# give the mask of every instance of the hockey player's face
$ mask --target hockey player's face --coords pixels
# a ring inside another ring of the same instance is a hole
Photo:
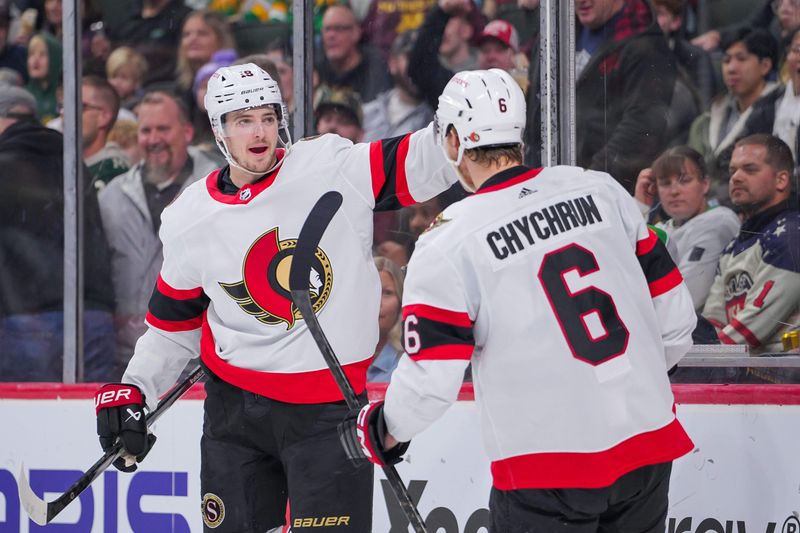
[[[657,181],[658,194],[663,207],[667,214],[677,222],[683,222],[690,219],[704,211],[707,206],[705,197],[710,185],[709,180],[701,175],[700,171],[695,164],[686,159],[683,166],[683,172],[679,175],[660,177]]]
[[[748,214],[755,214],[775,205],[784,199],[783,191],[787,190],[788,180],[788,173],[778,171],[766,162],[767,152],[766,146],[755,144],[738,146],[734,149],[730,165],[730,171],[729,192],[732,203]]]
[[[232,112],[226,115],[224,129],[228,148],[235,161],[244,168],[256,173],[265,172],[270,169],[274,162],[278,137],[279,121],[275,110],[271,105],[255,108]]]

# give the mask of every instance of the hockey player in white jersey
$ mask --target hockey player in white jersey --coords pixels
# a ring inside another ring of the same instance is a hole
[[[458,169],[466,187],[476,193],[446,209],[420,238],[409,265],[403,301],[405,356],[394,372],[383,403],[371,403],[342,425],[342,442],[352,458],[367,458],[377,463],[398,461],[409,440],[430,425],[456,400],[466,366],[471,362],[485,448],[491,461],[493,485],[489,503],[493,533],[623,531],[627,533],[664,532],[671,461],[692,450],[693,444],[676,418],[667,372],[688,350],[696,321],[691,298],[676,267],[655,234],[647,228],[632,197],[608,174],[565,166],[533,170],[520,164],[525,111],[523,94],[506,72],[494,70],[456,73],[440,98],[435,120],[441,145]]]
[[[290,144],[286,111],[276,82],[254,64],[221,68],[211,77],[205,102],[216,139],[229,164],[190,186],[163,213],[160,233],[165,259],[146,315],[149,329],[140,339],[120,384],[105,385],[97,395],[98,432],[104,449],[121,437],[128,455],[142,459],[151,446],[141,413],[171,387],[189,360],[199,355],[208,375],[201,455],[202,508],[205,531],[262,533],[284,526],[288,497],[292,532],[346,531],[360,533],[371,531],[373,480],[371,465],[353,466],[340,446],[335,428],[348,412],[344,400],[298,310],[292,303],[288,287],[289,266],[300,228],[316,200],[330,189],[342,193],[344,205],[317,250],[310,281],[313,306],[357,394],[365,395],[366,371],[377,343],[380,281],[371,256],[373,212],[425,201],[456,182],[456,174],[435,142],[433,126],[396,138],[358,145],[332,134]],[[131,459],[115,463],[120,469],[136,469]]]

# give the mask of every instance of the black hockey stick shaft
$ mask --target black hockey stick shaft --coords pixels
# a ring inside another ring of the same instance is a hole
[[[314,312],[310,297],[309,278],[313,258],[324,233],[343,201],[341,193],[330,191],[321,196],[312,209],[300,232],[292,260],[289,281],[292,299],[298,308],[322,354],[349,408],[358,409],[361,405],[356,394],[324,332]],[[403,482],[394,466],[386,465],[382,467],[402,510],[406,515],[415,533],[427,533],[424,523]]]
[[[20,496],[22,504],[33,521],[40,525],[44,525],[48,523],[73,501],[104,471],[109,467],[122,451],[122,444],[120,440],[111,448],[95,463],[70,487],[60,496],[51,502],[45,502],[33,493],[23,471],[20,484]],[[162,399],[154,410],[146,415],[147,426],[149,427],[198,381],[203,377],[204,372],[201,366],[197,366],[184,381],[172,388]]]

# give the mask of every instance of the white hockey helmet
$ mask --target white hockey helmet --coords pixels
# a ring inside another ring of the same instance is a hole
[[[437,142],[446,150],[445,140],[449,127],[453,126],[461,143],[457,158],[453,163],[457,166],[461,162],[464,150],[481,147],[521,144],[526,121],[526,106],[524,93],[516,82],[507,72],[500,69],[461,71],[452,77],[439,97],[434,123]]]
[[[288,112],[283,102],[278,84],[260,67],[252,63],[221,67],[209,79],[204,101],[216,142],[229,164],[250,172],[239,165],[232,157],[226,143],[223,118],[226,113],[267,105],[274,105],[279,121],[279,132],[278,139],[281,145],[288,150],[291,146],[291,139],[288,127]]]

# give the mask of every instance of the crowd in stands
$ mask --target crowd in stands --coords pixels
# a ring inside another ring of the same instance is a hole
[[[575,0],[577,165],[610,173],[639,203],[643,215],[666,243],[691,291],[696,310],[710,330],[698,340],[748,345],[751,354],[784,352],[783,334],[800,329],[800,224],[797,162],[800,146],[800,0],[729,0],[746,18],[699,20],[699,13],[713,11],[710,0]],[[283,0],[82,0],[81,85],[84,186],[85,380],[117,380],[145,326],[143,317],[163,259],[158,234],[161,212],[187,185],[225,164],[205,114],[204,99],[209,78],[221,66],[255,61],[279,82],[290,118],[298,104],[293,89],[291,10]],[[509,71],[527,94],[526,165],[540,166],[539,0],[317,0],[315,9],[314,134],[336,133],[356,143],[403,135],[429,124],[442,89],[456,71],[495,68]],[[63,250],[62,113],[62,0],[0,0],[0,202],[0,381],[57,380],[61,379]],[[376,213],[374,252],[383,287],[379,343],[370,379],[387,380],[402,353],[399,329],[404,267],[413,253],[414,242],[444,208],[467,195],[457,187],[429,201],[397,212]]]

